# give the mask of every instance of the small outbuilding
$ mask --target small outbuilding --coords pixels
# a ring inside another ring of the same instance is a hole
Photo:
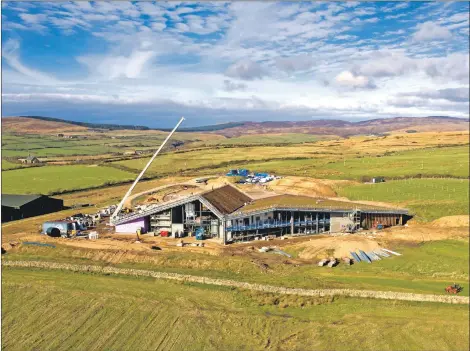
[[[2,223],[45,214],[60,211],[64,209],[63,200],[49,197],[44,195],[24,195],[2,194],[1,199],[1,217]]]
[[[31,156],[28,156],[25,160],[24,158],[23,163],[32,164],[37,164],[42,162],[36,157],[34,156],[29,155]]]

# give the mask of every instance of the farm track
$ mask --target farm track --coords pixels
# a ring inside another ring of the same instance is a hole
[[[87,265],[79,265],[49,262],[31,261],[8,261],[2,260],[2,266],[9,267],[40,268],[45,269],[66,270],[76,272],[87,272],[103,274],[110,274],[149,277],[158,279],[162,279],[230,287],[286,295],[311,296],[321,297],[326,296],[340,296],[394,300],[425,302],[432,302],[456,304],[469,304],[469,297],[463,296],[452,296],[442,295],[420,294],[385,291],[355,290],[351,289],[307,289],[278,287],[269,285],[248,283],[230,280],[209,278],[205,277],[173,273],[158,272],[146,270],[130,269],[111,267],[106,267]]]

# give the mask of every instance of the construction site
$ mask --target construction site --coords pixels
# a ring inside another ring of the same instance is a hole
[[[105,231],[117,234],[131,234],[177,238],[193,237],[197,240],[211,239],[223,245],[232,243],[274,239],[278,237],[339,233],[354,233],[362,230],[379,229],[405,224],[410,217],[407,209],[389,207],[341,200],[337,198],[308,196],[283,192],[269,192],[265,183],[281,180],[277,175],[260,172],[250,172],[246,169],[232,169],[223,177],[210,176],[182,183],[174,183],[131,195],[134,188],[184,119],[182,118],[151,158],[125,194],[119,204],[110,206],[90,217],[73,216],[63,221],[46,222],[42,224],[42,233],[55,237],[69,237],[69,232],[76,235],[86,231],[92,222],[95,228],[103,225],[102,217],[109,217]],[[99,233],[95,231],[88,234],[89,238],[98,239]],[[250,195],[241,188],[248,190],[258,189],[258,193]],[[217,182],[209,184],[215,178]]]

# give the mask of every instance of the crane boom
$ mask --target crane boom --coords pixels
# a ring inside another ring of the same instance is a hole
[[[125,195],[119,204],[114,212],[111,217],[111,219],[114,219],[118,215],[122,208],[126,200],[138,182],[149,167],[150,165],[159,153],[164,146],[168,141],[176,130],[184,120],[186,118],[182,117],[181,118],[181,119],[163,142],[159,148],[154,154],[142,171],[138,176]]]

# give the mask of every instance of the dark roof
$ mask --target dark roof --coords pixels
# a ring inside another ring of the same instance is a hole
[[[227,214],[231,213],[245,205],[245,203],[249,203],[253,200],[248,196],[234,187],[230,185],[226,185],[216,189],[200,195],[212,204],[217,210],[223,214]]]
[[[2,206],[12,207],[14,208],[18,208],[43,196],[44,195],[22,195],[6,194],[2,194],[1,197],[1,202]]]
[[[364,212],[371,211],[395,211],[399,213],[408,210],[394,207],[387,207],[365,204],[354,202],[336,200],[295,195],[278,195],[256,200],[239,209],[234,215],[249,213],[251,212],[279,208],[306,209],[348,210],[358,209]]]
[[[31,155],[27,157],[26,160],[33,160],[38,158],[35,156],[31,156]]]

